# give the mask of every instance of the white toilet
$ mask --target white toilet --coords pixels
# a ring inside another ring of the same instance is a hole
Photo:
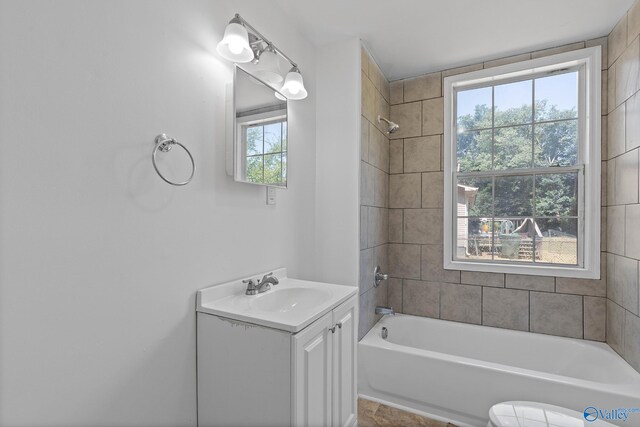
[[[597,418],[597,415],[587,415],[589,419],[585,418],[585,414],[569,409],[543,403],[520,401],[509,401],[493,405],[489,412],[489,421],[486,427],[584,427],[588,426],[599,427],[617,427],[612,424]]]

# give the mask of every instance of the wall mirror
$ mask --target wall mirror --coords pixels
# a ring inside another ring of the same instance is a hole
[[[233,145],[234,179],[240,182],[284,188],[287,186],[288,114],[288,107],[286,99],[273,88],[236,65],[233,89]]]

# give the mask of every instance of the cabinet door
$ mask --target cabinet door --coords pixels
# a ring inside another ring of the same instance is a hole
[[[356,299],[355,296],[334,310],[334,323],[336,327],[334,336],[333,389],[333,427],[339,427],[351,426],[356,422],[357,410],[357,378],[356,374],[357,360],[357,319],[358,319]]]
[[[332,350],[334,333],[332,329],[334,325],[332,311],[302,331],[292,336],[293,343],[292,347],[294,364],[293,365],[293,426],[322,427],[331,426],[332,386]]]

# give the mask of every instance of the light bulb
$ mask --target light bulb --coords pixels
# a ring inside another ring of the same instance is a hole
[[[228,47],[230,52],[237,55],[241,53],[243,49],[243,44],[238,40],[231,40],[233,41],[229,41]]]

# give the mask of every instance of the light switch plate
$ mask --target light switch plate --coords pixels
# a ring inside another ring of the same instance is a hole
[[[276,205],[276,188],[274,187],[266,187],[266,204],[269,205]]]

